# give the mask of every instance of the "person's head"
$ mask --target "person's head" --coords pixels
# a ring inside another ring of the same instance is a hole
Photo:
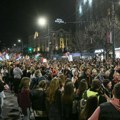
[[[85,75],[90,75],[91,73],[91,72],[90,68],[86,68],[85,73],[87,74]]]
[[[60,84],[62,88],[65,84],[66,78],[62,73],[60,76],[59,74]]]
[[[47,85],[47,81],[46,80],[42,80],[38,83],[37,88],[39,88],[46,89]]]
[[[112,84],[110,80],[106,79],[103,80],[103,86],[104,84],[105,88],[110,89],[112,88]]]
[[[92,75],[95,76],[97,76],[98,73],[96,69],[93,69],[92,71]]]
[[[59,79],[57,78],[53,78],[50,83],[49,88],[47,93],[48,97],[48,101],[51,103],[54,102],[56,92],[60,87]]]
[[[81,91],[79,92],[83,92],[88,89],[88,85],[86,80],[84,79],[82,79],[79,84],[79,88],[77,88]]]
[[[28,77],[23,77],[21,81],[20,86],[22,88],[29,88],[30,82],[30,78]]]
[[[115,85],[113,89],[113,94],[115,98],[120,99],[120,82],[116,84]]]
[[[110,75],[110,70],[107,70],[105,73],[105,77],[108,78]]]
[[[35,76],[38,77],[42,76],[41,75],[41,74],[40,70],[36,70],[35,72]]]
[[[101,86],[101,84],[99,80],[97,79],[96,79],[92,81],[91,88],[93,91],[99,91],[99,90]]]
[[[65,95],[69,95],[73,94],[74,90],[74,86],[72,82],[68,80],[69,81],[66,81],[64,88],[64,93]]]
[[[16,67],[20,67],[20,64],[16,64]]]
[[[120,74],[117,72],[115,72],[113,76],[113,79],[117,79],[120,80]]]

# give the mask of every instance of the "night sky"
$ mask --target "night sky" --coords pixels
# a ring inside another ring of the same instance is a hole
[[[61,18],[65,20],[66,21],[74,21],[75,17],[75,0],[0,0],[0,42],[0,46],[5,45],[3,46],[10,47],[13,43],[17,42],[17,39],[21,39],[25,42],[28,38],[28,36],[32,34],[38,29],[36,24],[36,20],[38,16],[44,15],[49,17],[49,21],[53,23],[56,18]]]

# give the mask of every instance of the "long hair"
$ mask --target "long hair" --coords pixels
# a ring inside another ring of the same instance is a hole
[[[62,97],[62,102],[66,104],[69,103],[71,103],[73,99],[74,87],[72,82],[70,81],[66,81],[66,83],[64,87],[64,91]]]
[[[60,87],[59,80],[58,78],[53,78],[50,83],[49,87],[47,91],[47,99],[50,105],[51,104],[55,101],[55,96],[56,92],[59,88]]]
[[[30,82],[30,78],[28,77],[23,77],[19,85],[19,89],[26,88],[24,89],[29,89]]]
[[[36,89],[43,88],[41,89],[45,89],[47,86],[47,81],[45,80],[41,80],[36,87]]]

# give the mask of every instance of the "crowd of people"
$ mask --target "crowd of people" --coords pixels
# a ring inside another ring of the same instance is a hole
[[[113,65],[112,60],[108,60],[98,61],[94,59],[88,60],[81,60],[83,59],[75,60],[70,62],[66,60],[49,60],[44,62],[40,60],[26,59],[20,59],[19,61],[15,61],[11,60],[7,61],[2,61],[0,64],[0,117],[2,114],[2,108],[5,95],[4,96],[4,91],[8,85],[10,90],[17,98],[19,107],[21,108],[22,113],[24,116],[24,120],[29,120],[29,114],[34,113],[35,120],[120,120],[120,79],[120,59],[116,59]]]

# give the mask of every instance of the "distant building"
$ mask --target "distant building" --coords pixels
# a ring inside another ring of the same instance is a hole
[[[61,29],[54,31],[50,31],[49,35],[45,33],[41,33],[35,32],[35,34],[30,36],[29,35],[28,47],[29,47],[33,48],[33,52],[53,52],[50,54],[54,54],[55,52],[57,53],[59,51],[63,52],[63,51],[67,50],[66,51],[70,49],[72,44],[71,42],[72,37],[71,33],[66,31],[62,29]]]

